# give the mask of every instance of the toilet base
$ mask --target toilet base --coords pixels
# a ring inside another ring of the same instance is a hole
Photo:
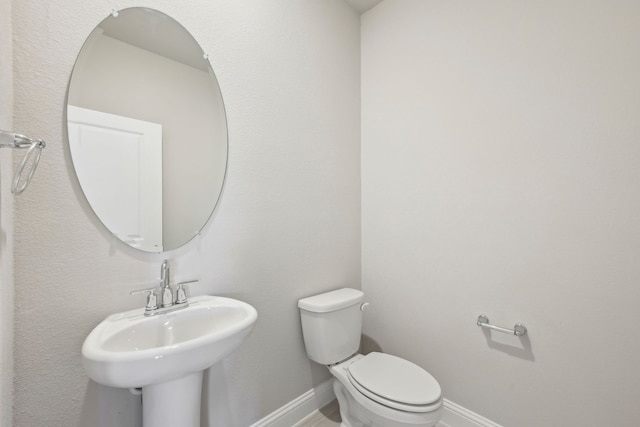
[[[340,427],[434,427],[441,418],[442,411],[442,407],[430,413],[400,413],[390,408],[380,406],[380,408],[368,408],[356,401],[349,393],[345,387],[336,379],[334,382],[334,389],[339,405],[341,418],[342,420]],[[382,409],[382,411],[375,411],[371,409]],[[377,412],[382,412],[385,414],[375,413]],[[378,405],[376,402],[372,405]]]
[[[406,412],[384,406],[361,394],[350,382],[346,369],[348,365],[363,355],[357,355],[350,359],[329,368],[334,377],[333,388],[338,401],[342,423],[340,427],[434,427],[440,419],[443,411],[442,404],[433,411],[424,413]]]

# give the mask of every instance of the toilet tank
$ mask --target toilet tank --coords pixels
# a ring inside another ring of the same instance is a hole
[[[359,350],[362,324],[362,315],[361,306],[364,295],[360,290],[348,288],[332,291],[298,300],[298,306],[300,310],[304,342],[308,356],[311,360],[324,365],[328,365],[340,362],[354,354]]]

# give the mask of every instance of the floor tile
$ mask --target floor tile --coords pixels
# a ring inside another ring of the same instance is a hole
[[[341,423],[339,411],[339,408],[335,400],[330,403],[300,423],[293,427],[339,427]],[[448,427],[446,424],[439,424],[435,427]]]

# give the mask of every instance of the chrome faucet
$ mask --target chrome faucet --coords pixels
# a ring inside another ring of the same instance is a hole
[[[129,292],[130,294],[147,293],[147,297],[144,315],[149,316],[157,314],[164,313],[188,307],[189,305],[186,290],[186,285],[199,281],[193,280],[177,283],[176,285],[175,300],[173,291],[171,287],[170,278],[170,268],[168,260],[164,260],[161,265],[160,280],[160,300],[158,301],[157,287],[153,287]]]
[[[160,282],[161,297],[160,302],[161,307],[171,307],[174,303],[173,294],[170,283],[170,269],[169,265],[168,260],[164,260],[161,265]]]

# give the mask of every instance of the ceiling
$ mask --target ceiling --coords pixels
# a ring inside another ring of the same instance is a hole
[[[357,11],[362,14],[375,6],[383,0],[343,0],[348,4]]]
[[[99,24],[105,35],[145,50],[204,71],[208,71],[209,65],[200,46],[186,29],[167,15],[147,8],[139,7],[134,7],[121,10],[116,16],[110,16]]]

